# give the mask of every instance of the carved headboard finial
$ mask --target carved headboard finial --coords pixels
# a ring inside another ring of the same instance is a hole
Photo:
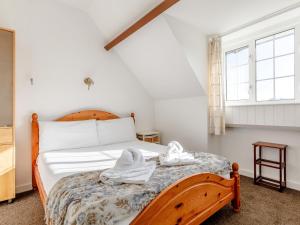
[[[37,121],[38,119],[38,114],[37,113],[33,113],[32,115],[32,119],[33,121]]]

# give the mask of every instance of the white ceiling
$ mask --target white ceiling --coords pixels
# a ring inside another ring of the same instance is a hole
[[[93,0],[58,0],[60,1],[68,4],[72,6],[73,7],[80,9],[84,11],[88,11],[90,7],[92,4]]]
[[[142,0],[94,0],[91,6],[89,11],[93,18],[97,23],[98,26],[106,37],[110,39],[126,29],[132,24],[143,16],[150,10],[162,1],[160,0],[146,0],[148,1]],[[66,1],[73,1],[71,0],[63,0]]]
[[[269,14],[293,4],[299,2],[299,0],[183,0],[175,7],[171,8],[167,13],[171,15],[197,26],[205,33],[210,34],[223,33]]]
[[[299,0],[181,0],[181,1],[168,10],[166,13],[198,27],[206,34],[211,34],[222,33],[237,27],[291,5],[300,2]],[[114,36],[120,32],[126,27],[142,16],[156,5],[163,0],[146,0],[148,1],[135,0],[59,0],[85,11],[92,10],[97,10],[97,14],[110,14],[110,19],[101,21],[101,26],[106,32],[105,36]]]

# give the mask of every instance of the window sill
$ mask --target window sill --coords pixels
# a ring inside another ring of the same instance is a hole
[[[287,105],[300,104],[300,101],[298,100],[279,100],[277,101],[269,101],[255,102],[251,102],[235,101],[237,102],[231,101],[226,101],[225,103],[225,107],[242,106],[260,106],[277,105]]]
[[[262,125],[257,125],[235,124],[226,124],[226,128],[239,128],[256,129],[270,129],[283,130],[296,131],[300,131],[300,127],[294,126],[282,126]]]

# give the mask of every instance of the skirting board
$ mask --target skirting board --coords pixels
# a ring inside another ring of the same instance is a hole
[[[16,186],[16,192],[17,194],[25,192],[32,190],[32,183],[27,183],[29,184],[25,184]]]
[[[300,183],[298,182],[293,181],[289,180],[287,180],[287,187],[291,189],[298,190],[296,191],[300,191]],[[240,174],[241,175],[252,178],[254,177],[253,171],[244,169],[241,169],[239,170]]]

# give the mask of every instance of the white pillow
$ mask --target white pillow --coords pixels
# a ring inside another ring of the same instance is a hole
[[[124,142],[137,140],[136,135],[135,127],[133,119],[130,117],[126,118],[115,119],[102,121],[97,121],[97,126],[99,138],[99,141],[101,145],[105,145]]]
[[[39,122],[39,144],[40,152],[50,151],[52,150],[69,149],[76,148],[89,147],[99,145],[99,141],[97,131],[96,120],[87,120],[83,121],[60,122],[52,121]]]

